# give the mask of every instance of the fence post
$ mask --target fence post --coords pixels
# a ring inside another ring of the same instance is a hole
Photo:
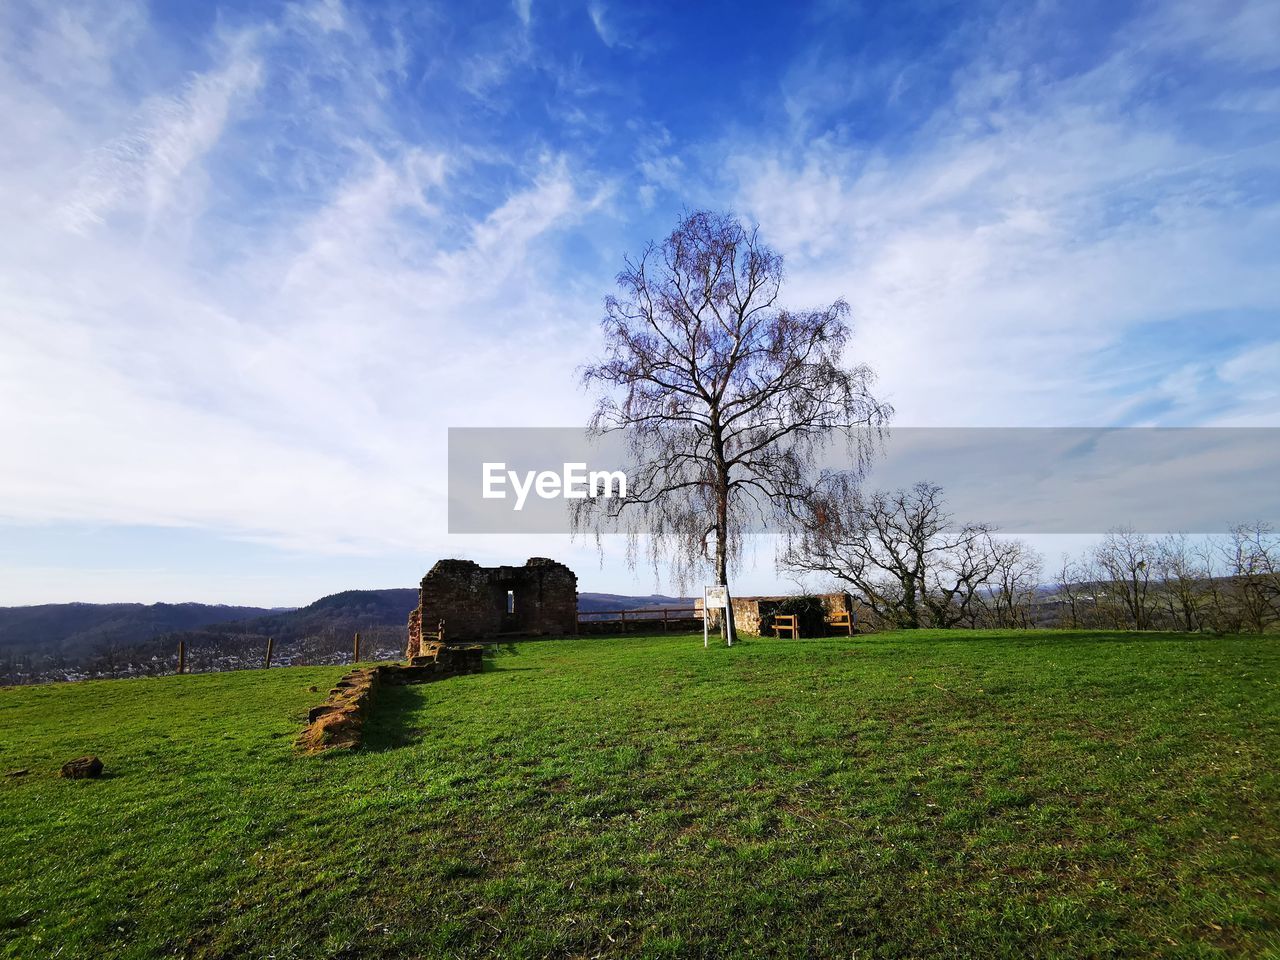
[[[268,637],[267,642],[265,658],[264,669],[269,669],[271,664],[273,649],[273,638]]]
[[[664,632],[669,632],[668,615],[668,609],[664,607],[663,610],[663,614]]]
[[[361,642],[360,633],[356,632],[354,635],[353,648],[353,664],[360,662],[360,646]]]
[[[625,634],[626,632],[626,626],[627,622],[626,617],[626,610],[620,611],[621,621],[621,628],[620,633]]]
[[[178,666],[177,673],[181,674],[185,673],[185,663],[186,659],[185,654],[185,640],[179,640],[178,645]]]

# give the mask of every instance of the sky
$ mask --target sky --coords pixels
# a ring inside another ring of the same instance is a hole
[[[7,1],[0,16],[0,603],[185,600],[294,606],[345,588],[411,586],[442,556],[506,563],[549,554],[575,566],[582,590],[643,594],[666,586],[648,570],[630,571],[620,550],[548,537],[449,537],[445,521],[445,433],[450,426],[577,426],[592,408],[575,372],[599,350],[598,320],[624,256],[667,234],[685,209],[707,207],[740,215],[786,258],[785,301],[801,307],[848,299],[855,324],[847,359],[871,364],[901,426],[1280,426],[1280,4],[1267,0],[1144,3],[626,4],[617,1],[473,3],[83,3]],[[772,590],[779,583],[767,549],[744,570],[741,590]]]

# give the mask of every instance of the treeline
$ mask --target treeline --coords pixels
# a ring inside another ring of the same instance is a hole
[[[1182,533],[1156,537],[1123,529],[1110,532],[1096,548],[1080,558],[1065,558],[1057,574],[1056,597],[1062,626],[1195,631],[1218,633],[1263,633],[1280,625],[1280,539],[1269,524],[1257,522],[1235,526],[1226,534],[1193,539]]]
[[[1224,535],[1194,538],[1181,534],[1153,536],[1126,529],[1113,530],[1083,556],[1064,558],[1055,575],[1046,575],[1045,559],[1024,540],[1002,536],[989,524],[959,522],[947,511],[940,486],[921,482],[910,489],[867,493],[850,486],[832,486],[810,502],[779,559],[782,567],[802,575],[820,575],[854,594],[874,627],[904,629],[969,627],[1022,628],[1041,626],[1263,633],[1280,625],[1280,539],[1267,523],[1238,525]]]

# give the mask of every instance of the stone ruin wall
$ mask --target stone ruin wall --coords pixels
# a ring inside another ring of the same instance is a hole
[[[413,658],[434,636],[442,620],[447,642],[525,635],[573,635],[577,627],[577,577],[568,567],[550,559],[534,557],[521,566],[482,567],[473,561],[452,559],[438,561],[420,583],[419,604],[410,617],[406,657]],[[514,611],[508,611],[509,592],[514,601]]]
[[[421,592],[419,592],[419,605],[411,612],[408,622],[408,638],[406,650],[406,659],[410,659],[419,654],[423,647],[421,608]]]
[[[381,664],[357,668],[344,675],[329,692],[327,699],[309,711],[307,725],[296,741],[297,748],[304,753],[315,753],[332,749],[355,749],[362,743],[365,724],[373,710],[381,686],[388,684],[419,684],[465,674],[483,672],[483,647],[479,645],[450,645],[428,642],[410,664]]]
[[[499,636],[575,634],[577,625],[577,577],[567,566],[546,558],[531,558],[522,566],[481,567],[470,560],[440,560],[421,582],[418,607],[409,615],[406,665],[384,664],[354,669],[337,682],[324,703],[310,709],[307,726],[296,742],[299,749],[309,753],[360,746],[365,722],[372,711],[380,685],[422,683],[468,673],[480,673],[483,668],[483,646],[463,642]],[[445,623],[443,641],[437,636],[441,620]]]

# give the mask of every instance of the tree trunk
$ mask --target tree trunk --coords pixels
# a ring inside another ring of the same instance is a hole
[[[725,612],[721,619],[723,638],[728,646],[737,641],[731,596],[728,587],[727,567],[728,557],[728,547],[727,540],[729,531],[728,506],[730,491],[729,468],[726,464],[723,437],[719,423],[719,412],[717,408],[713,413],[713,422],[712,448],[717,475],[715,533],[716,539],[716,573],[717,585],[725,588],[726,600]]]
[[[727,575],[727,504],[721,499],[718,509],[716,529],[716,576],[718,585],[725,588],[726,604],[721,620],[722,637],[729,646],[737,640],[731,595],[728,588]]]
[[[907,629],[918,629],[920,625],[917,602],[916,583],[915,577],[910,575],[901,577],[903,593],[903,626]]]

